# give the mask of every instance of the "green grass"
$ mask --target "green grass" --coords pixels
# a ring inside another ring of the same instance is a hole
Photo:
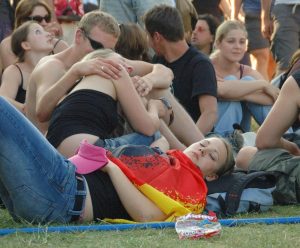
[[[155,229],[120,231],[84,232],[70,233],[41,233],[31,234],[17,233],[0,237],[0,247],[67,247],[165,247],[203,247],[207,248],[212,247],[267,247],[300,247],[300,224],[295,224],[283,225],[277,224],[271,225],[255,224],[250,224],[236,227],[223,227],[221,235],[213,238],[200,240],[179,240],[174,228],[159,230]],[[271,210],[265,213],[257,214],[245,214],[236,217],[238,218],[254,218],[300,215],[300,206],[274,206]],[[11,219],[5,210],[0,210],[0,228],[10,228],[32,226],[28,224],[17,224]]]

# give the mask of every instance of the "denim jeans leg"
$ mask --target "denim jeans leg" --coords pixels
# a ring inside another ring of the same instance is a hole
[[[75,167],[55,150],[38,130],[18,111],[0,96],[0,181],[2,181],[0,194],[6,191],[8,192],[13,205],[13,213],[21,219],[31,222],[42,223],[54,221],[67,222],[71,219],[70,210],[73,209],[75,198],[77,182],[75,176]]]
[[[13,203],[11,199],[10,198],[9,193],[6,189],[1,180],[0,181],[0,194],[2,203],[4,204],[6,208],[9,212],[11,216],[15,219],[16,219],[16,217],[13,212]]]
[[[226,101],[218,101],[218,120],[215,126],[214,131],[215,132],[223,136],[223,137],[228,133],[232,133],[233,129],[233,124],[236,123],[241,123],[242,117],[242,109],[241,104],[240,102]]]
[[[271,105],[262,105],[254,103],[247,102],[246,106],[253,117],[258,124],[261,125],[267,116],[270,111],[272,107]]]
[[[251,128],[251,114],[248,109],[246,105],[248,104],[246,102],[242,102],[241,104],[242,108],[243,116],[242,120],[240,124],[241,127],[244,132],[249,132]]]
[[[107,139],[103,140],[104,144],[104,147],[111,150],[123,145],[129,145],[127,144],[134,145],[142,145],[149,146],[156,140],[161,137],[160,133],[158,130],[154,135],[150,136],[148,136],[138,133],[132,133],[118,137],[110,139]]]

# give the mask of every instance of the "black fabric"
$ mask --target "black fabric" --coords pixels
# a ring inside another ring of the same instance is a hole
[[[298,71],[294,73],[293,72],[292,76],[295,80],[297,83],[300,89],[300,71]],[[297,119],[292,126],[294,130],[298,130],[296,129],[300,128],[300,122],[298,117]]]
[[[82,133],[91,134],[103,139],[111,137],[112,132],[116,127],[118,123],[117,108],[117,103],[111,96],[95,90],[86,89],[76,91],[66,97],[55,109],[50,120],[47,136],[48,141],[55,147],[58,147],[61,142],[66,138],[72,135]]]
[[[154,63],[160,63],[168,67],[172,70],[174,74],[173,87],[175,96],[184,107],[196,123],[201,113],[200,112],[198,98],[202,95],[209,95],[217,97],[217,83],[215,73],[213,66],[210,61],[205,55],[201,53],[194,47],[190,46],[186,53],[176,61],[169,63],[162,57],[154,57]]]
[[[198,14],[211,14],[217,18],[221,23],[223,20],[223,14],[221,9],[219,8],[220,0],[193,0],[192,2]]]
[[[88,174],[84,175],[85,178],[88,184],[91,197],[92,201],[93,209],[94,220],[97,220],[105,218],[113,218],[111,219],[119,218],[123,219],[132,220],[132,219],[127,212],[123,206],[115,189],[112,183],[108,174],[98,170],[98,171]]]
[[[15,99],[16,101],[21,103],[25,103],[26,94],[26,90],[24,90],[23,85],[24,80],[23,78],[23,74],[20,68],[16,63],[15,65],[19,71],[20,73],[21,78],[21,82],[19,86],[17,94]]]

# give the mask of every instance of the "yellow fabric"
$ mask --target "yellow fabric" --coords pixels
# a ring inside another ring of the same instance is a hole
[[[164,221],[169,222],[175,222],[177,217],[185,215],[192,212],[195,214],[201,214],[204,208],[204,205],[196,210],[195,211],[195,206],[191,205],[191,209],[185,207],[180,203],[167,196],[153,187],[147,184],[145,184],[140,186],[135,185],[145,196],[153,202],[154,202],[157,207],[164,213],[168,216],[167,217]],[[103,220],[112,223],[124,223],[129,224],[136,223],[138,222],[122,219],[105,219]]]

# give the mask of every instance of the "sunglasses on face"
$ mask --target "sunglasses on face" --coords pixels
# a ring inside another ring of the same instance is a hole
[[[27,20],[30,20],[35,21],[39,23],[41,23],[44,19],[45,21],[45,22],[49,23],[51,20],[51,16],[49,15],[43,16],[45,17],[38,15],[34,16],[31,16],[27,17]]]
[[[82,29],[82,31],[85,37],[89,40],[91,47],[95,50],[99,49],[103,49],[104,47],[102,43],[94,40],[87,35],[86,31]]]
[[[202,32],[209,31],[210,33],[209,29],[207,29],[203,27],[200,26],[197,28],[198,32]]]

